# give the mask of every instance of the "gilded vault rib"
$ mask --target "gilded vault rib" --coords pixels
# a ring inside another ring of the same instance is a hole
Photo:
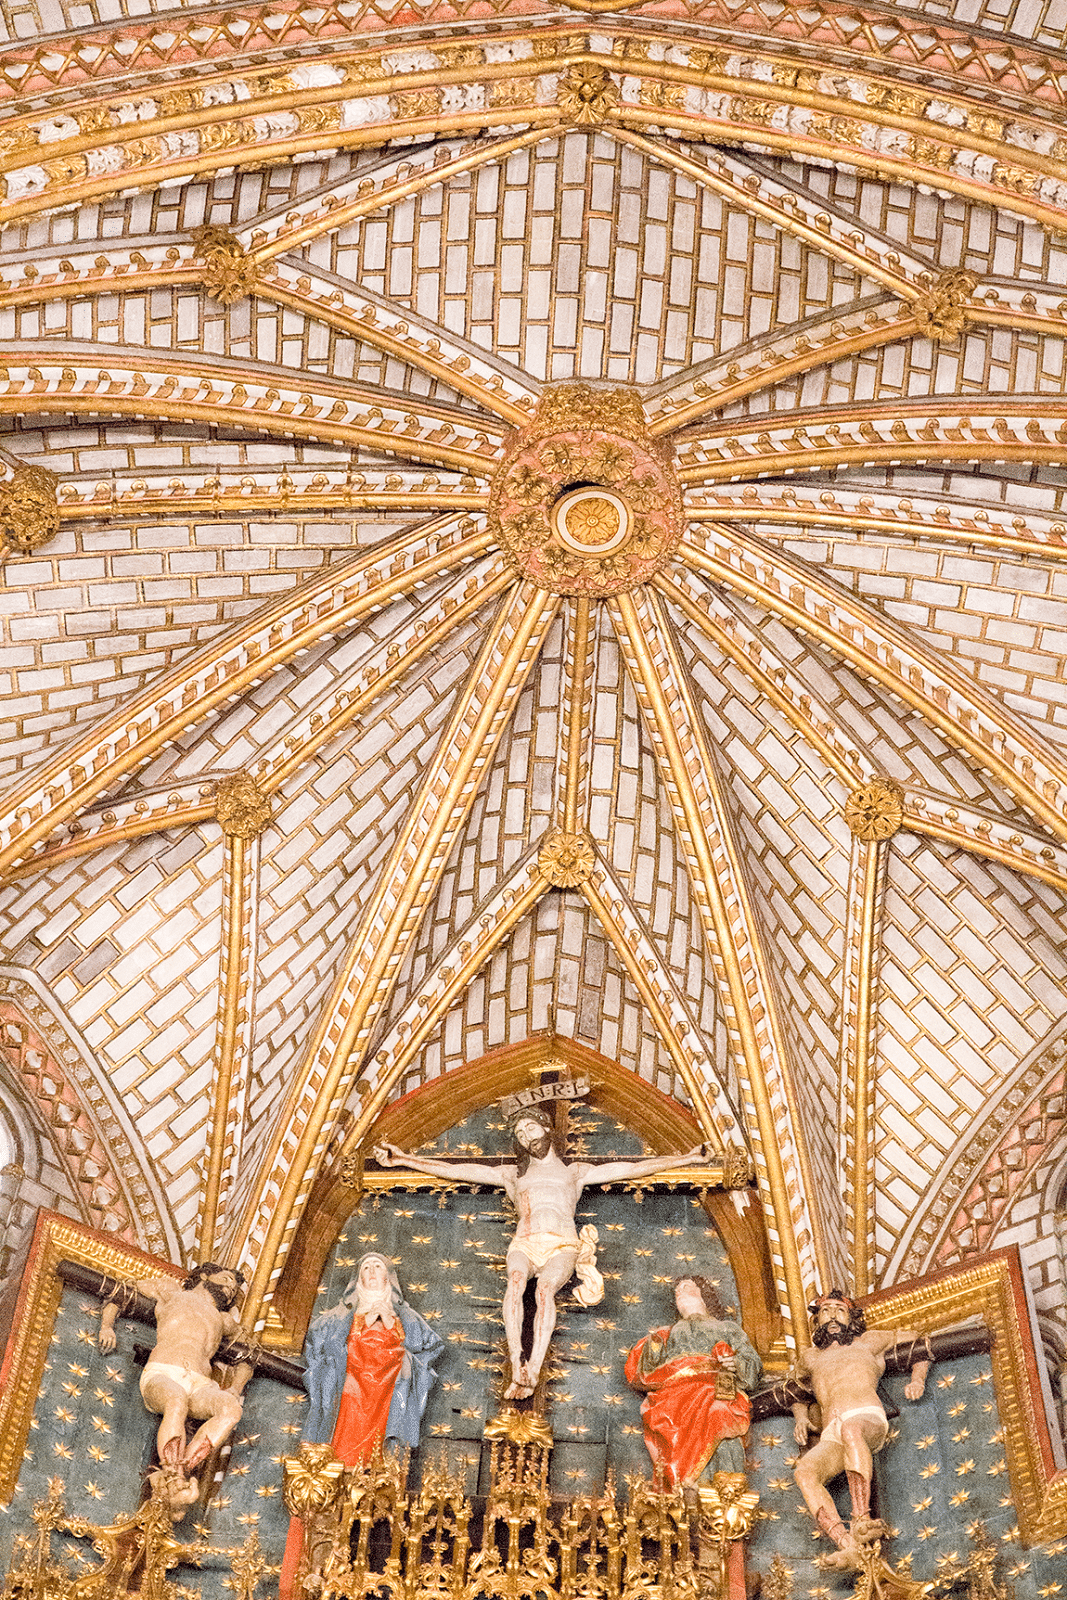
[[[272,1138],[239,1234],[252,1275],[242,1317],[250,1324],[257,1320],[278,1277],[328,1132],[356,1077],[369,1035],[392,989],[401,962],[442,873],[449,848],[469,814],[481,777],[487,768],[561,602],[528,583],[504,602],[412,803],[315,1030],[302,1067]]]
[[[750,1131],[782,1309],[795,1331],[805,1327],[806,1294],[822,1273],[822,1249],[816,1235],[810,1180],[766,973],[736,847],[726,823],[723,804],[690,688],[657,598],[647,593],[639,602],[627,594],[608,602],[670,801],[729,1027],[739,1078],[747,1086],[755,1116]]]
[[[268,603],[113,712],[58,751],[7,791],[0,815],[0,872],[22,855],[167,742],[316,640],[342,630],[417,584],[482,555],[490,537],[448,517],[340,563],[298,589]]]

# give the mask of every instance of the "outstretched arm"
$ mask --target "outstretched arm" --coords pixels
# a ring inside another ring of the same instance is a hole
[[[114,1329],[120,1309],[119,1301],[115,1298],[106,1302],[102,1310],[100,1332],[98,1336],[98,1347],[105,1353],[109,1353],[116,1348],[117,1340]],[[180,1285],[173,1279],[140,1280],[131,1287],[150,1300],[158,1301],[180,1291]]]
[[[653,1157],[638,1161],[617,1161],[598,1165],[589,1163],[575,1164],[582,1189],[591,1185],[611,1183],[649,1176],[697,1163],[707,1163],[711,1158],[706,1145],[700,1145],[688,1152],[671,1156]]]
[[[514,1166],[493,1167],[472,1162],[444,1161],[421,1157],[400,1150],[391,1144],[384,1143],[373,1150],[374,1158],[383,1166],[407,1166],[415,1170],[446,1179],[508,1189],[515,1172]]]
[[[924,1394],[927,1375],[931,1364],[929,1338],[925,1335],[908,1330],[880,1330],[882,1338],[880,1350],[888,1358],[894,1356],[901,1358],[901,1365],[910,1367],[910,1380],[904,1391],[906,1398],[913,1401],[920,1399]],[[921,1349],[923,1353],[923,1359],[914,1359],[914,1354]]]

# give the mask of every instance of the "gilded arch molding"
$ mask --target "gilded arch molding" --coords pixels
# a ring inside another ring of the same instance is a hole
[[[573,1039],[556,1034],[540,1034],[517,1044],[498,1048],[383,1108],[367,1135],[411,1149],[433,1139],[457,1121],[505,1095],[529,1086],[531,1068],[549,1057],[565,1061],[575,1074],[594,1078],[596,1105],[632,1129],[654,1154],[687,1148],[699,1134],[691,1113],[607,1056]],[[294,1238],[272,1302],[274,1314],[266,1331],[269,1340],[299,1345],[313,1308],[315,1291],[331,1248],[357,1202],[358,1191],[343,1179],[340,1161],[335,1161],[318,1178]],[[750,1204],[739,1210],[728,1193],[709,1190],[703,1201],[723,1237],[734,1269],[746,1329],[761,1350],[767,1351],[781,1336],[781,1323],[776,1313],[771,1260],[758,1206]]]
[[[92,1226],[171,1259],[183,1260],[182,1241],[163,1185],[123,1104],[88,1046],[34,974],[19,967],[0,965],[0,1044],[11,1078],[50,1136],[84,1219]]]
[[[1014,97],[1000,111],[960,93],[960,70],[930,88],[887,90],[884,75],[853,59],[845,74],[828,75],[805,53],[749,40],[740,52],[680,40],[660,60],[648,46],[658,36],[647,20],[633,18],[592,39],[572,28],[507,28],[509,51],[472,34],[460,45],[429,46],[435,66],[423,65],[425,49],[406,59],[336,46],[319,58],[311,88],[310,59],[294,70],[231,69],[180,87],[139,93],[139,120],[122,120],[132,89],[103,95],[87,113],[32,114],[11,120],[0,155],[5,190],[0,219],[6,222],[52,208],[62,190],[63,203],[86,203],[140,183],[175,182],[244,163],[287,160],[307,153],[381,143],[382,137],[418,139],[561,123],[560,83],[573,67],[592,67],[616,76],[616,104],[605,107],[602,122],[635,129],[667,129],[675,137],[744,144],[754,151],[783,151],[830,163],[846,159],[858,168],[999,205],[1052,227],[1063,227],[1067,214],[1056,119],[1033,114],[1040,100]]]

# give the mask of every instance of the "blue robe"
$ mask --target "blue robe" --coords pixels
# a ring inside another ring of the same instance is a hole
[[[305,1381],[310,1404],[302,1439],[309,1443],[332,1443],[347,1367],[347,1346],[355,1311],[343,1302],[312,1321],[305,1344]],[[426,1321],[403,1300],[396,1307],[404,1337],[404,1348],[410,1370],[396,1379],[388,1415],[385,1438],[411,1448],[418,1447],[422,1420],[436,1377],[434,1366],[445,1346]]]

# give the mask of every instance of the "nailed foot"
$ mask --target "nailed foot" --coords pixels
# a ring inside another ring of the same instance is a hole
[[[536,1377],[532,1377],[526,1363],[522,1363],[517,1369],[513,1368],[513,1380],[505,1392],[505,1400],[525,1399],[530,1397],[534,1392],[536,1385]]]

